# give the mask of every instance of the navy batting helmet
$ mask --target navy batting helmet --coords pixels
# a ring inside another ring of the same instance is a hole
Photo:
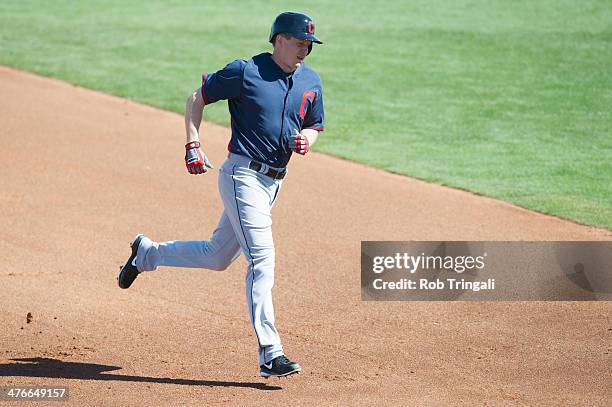
[[[287,34],[299,39],[305,40],[309,40],[315,43],[322,44],[322,42],[314,35],[315,31],[314,21],[306,14],[294,12],[285,12],[278,15],[275,19],[272,25],[269,40],[270,43],[274,43],[275,36],[280,33]],[[311,52],[312,44],[308,51]]]

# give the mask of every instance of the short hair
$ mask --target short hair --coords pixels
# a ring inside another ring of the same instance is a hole
[[[279,34],[275,34],[272,40],[272,44],[275,45],[276,45],[276,40],[279,35],[283,36],[285,39],[289,39],[291,36],[291,35],[284,33],[277,33]]]

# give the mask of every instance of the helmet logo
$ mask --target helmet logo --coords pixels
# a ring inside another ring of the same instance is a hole
[[[308,33],[310,34],[314,34],[314,22],[312,21],[308,21],[307,28]]]

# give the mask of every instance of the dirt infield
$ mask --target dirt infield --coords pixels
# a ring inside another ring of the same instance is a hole
[[[367,302],[360,301],[359,264],[360,240],[611,240],[612,233],[537,214],[491,199],[433,185],[318,154],[294,158],[273,218],[278,267],[274,295],[278,326],[288,355],[303,364],[304,373],[285,379],[259,379],[256,354],[257,343],[248,321],[243,289],[245,261],[240,258],[227,272],[166,268],[139,278],[130,290],[119,290],[115,280],[118,267],[129,253],[129,243],[136,232],[144,232],[156,240],[208,239],[222,209],[216,186],[216,170],[206,176],[188,176],[183,165],[183,120],[181,116],[0,66],[1,133],[0,222],[0,288],[0,385],[69,385],[71,405],[263,405],[418,405],[611,405],[612,302],[501,302],[497,303]],[[230,131],[205,123],[203,133],[205,150],[217,168],[224,158]]]

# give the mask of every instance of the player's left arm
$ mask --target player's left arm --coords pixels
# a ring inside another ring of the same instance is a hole
[[[312,146],[317,140],[319,131],[318,130],[307,128],[309,129],[302,129],[301,133],[297,129],[293,129],[292,133],[288,140],[289,147],[292,151],[301,155],[305,155],[310,150]]]
[[[314,145],[318,138],[319,131],[314,129],[307,128],[302,130],[301,133],[303,135],[308,139],[308,144],[310,148]]]

